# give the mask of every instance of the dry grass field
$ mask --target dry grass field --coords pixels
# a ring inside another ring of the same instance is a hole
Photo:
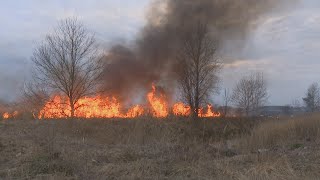
[[[120,120],[52,120],[48,121],[20,120],[8,120],[0,122],[0,179],[240,179],[261,179],[265,180],[280,179],[320,179],[320,115],[310,115],[305,117],[285,118],[274,120],[218,119],[211,120],[207,118],[196,123],[186,119],[169,118],[163,120],[147,118]]]

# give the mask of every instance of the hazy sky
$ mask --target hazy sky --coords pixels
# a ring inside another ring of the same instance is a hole
[[[128,40],[133,39],[145,22],[145,16],[150,0],[80,0],[57,0],[53,1],[41,0],[2,0],[0,7],[0,21],[1,25],[0,34],[0,99],[11,100],[18,94],[23,83],[30,71],[30,59],[33,50],[45,35],[56,25],[57,21],[70,16],[77,16],[94,32],[101,43],[106,46],[116,40]],[[313,82],[320,82],[320,0],[301,0],[300,4],[292,10],[271,15],[253,32],[243,51],[237,60],[225,66],[221,75],[222,79],[221,87],[226,87],[231,90],[235,82],[242,76],[254,71],[263,71],[268,82],[270,98],[269,104],[290,104],[293,99],[301,99],[309,85]],[[220,98],[216,98],[218,102]]]

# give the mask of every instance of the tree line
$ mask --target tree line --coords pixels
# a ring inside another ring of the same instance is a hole
[[[32,58],[34,66],[33,79],[25,88],[25,97],[36,106],[41,105],[52,93],[59,93],[67,97],[71,112],[71,117],[74,117],[74,113],[77,109],[76,104],[83,97],[97,93],[99,90],[99,84],[101,81],[101,75],[103,67],[107,64],[102,61],[104,54],[100,52],[94,35],[80,22],[74,18],[70,18],[60,22],[51,34],[48,34],[41,44],[35,49]],[[219,79],[218,75],[223,65],[221,61],[217,56],[217,50],[218,44],[211,35],[209,28],[206,23],[198,22],[192,30],[181,35],[181,47],[178,49],[175,61],[181,66],[177,71],[177,83],[179,87],[180,97],[183,101],[191,107],[193,117],[197,118],[202,105],[210,102],[212,96],[218,91]],[[268,98],[267,85],[262,73],[256,73],[243,77],[236,85],[231,95],[226,90],[224,93],[225,105],[224,114],[227,115],[227,108],[230,102],[243,110],[244,114],[248,116],[266,103]]]

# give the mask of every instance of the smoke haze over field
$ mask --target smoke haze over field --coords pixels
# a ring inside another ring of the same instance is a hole
[[[0,99],[13,100],[17,97],[20,88],[24,81],[29,76],[32,51],[52,28],[56,25],[58,20],[76,15],[88,28],[96,33],[97,37],[104,46],[109,48],[112,44],[113,59],[122,59],[121,63],[113,63],[110,74],[117,74],[120,82],[115,83],[114,89],[126,90],[126,88],[149,84],[153,80],[161,80],[160,84],[168,84],[168,77],[172,76],[171,58],[174,54],[174,49],[177,48],[176,35],[180,35],[181,29],[199,18],[210,19],[211,30],[219,35],[220,47],[219,57],[226,63],[220,76],[222,81],[221,86],[231,89],[239,78],[251,71],[263,71],[268,81],[270,92],[270,104],[288,104],[294,99],[301,99],[308,85],[315,81],[319,81],[320,56],[319,52],[320,34],[320,2],[316,0],[285,1],[273,0],[268,1],[262,0],[239,0],[232,4],[230,0],[210,0],[186,1],[178,0],[166,1],[167,5],[162,1],[141,0],[137,1],[129,1],[97,0],[89,1],[79,0],[61,1],[40,1],[36,0],[24,1],[3,0],[0,9],[0,22],[2,26],[0,34]],[[220,3],[216,7],[228,11],[208,11],[214,4]],[[236,17],[235,21],[228,22],[229,17]],[[121,86],[121,81],[125,81],[127,86]],[[122,74],[129,74],[129,78],[118,74]],[[221,16],[212,16],[222,12]]]
[[[180,38],[181,34],[187,34],[192,31],[199,23],[206,23],[210,29],[211,36],[216,39],[219,52],[223,63],[224,56],[234,53],[240,49],[252,30],[256,27],[266,13],[287,5],[289,1],[285,0],[201,0],[175,0],[159,1],[153,1],[147,15],[147,23],[140,33],[133,46],[129,47],[119,44],[113,47],[106,59],[109,64],[104,74],[105,86],[106,91],[122,96],[128,96],[131,89],[135,89],[141,87],[150,88],[151,83],[160,81],[162,85],[168,83],[171,88],[176,79],[175,75],[176,65],[174,62],[178,51],[182,49],[182,43]],[[224,51],[224,46],[228,46],[228,51]],[[290,1],[291,5],[295,1]]]

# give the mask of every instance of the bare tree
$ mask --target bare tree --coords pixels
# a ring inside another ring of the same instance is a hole
[[[245,111],[246,116],[248,116],[266,103],[268,98],[267,88],[266,81],[265,81],[262,73],[255,73],[248,76],[244,77],[238,82],[233,91],[232,100],[237,106]]]
[[[45,40],[34,52],[32,59],[35,65],[35,80],[39,83],[46,85],[49,89],[49,92],[58,92],[64,94],[68,99],[70,105],[71,117],[74,117],[74,113],[76,108],[75,106],[79,99],[90,94],[95,91],[98,79],[101,71],[101,67],[99,62],[100,58],[94,36],[85,28],[83,24],[79,23],[77,19],[67,19],[62,21],[52,34],[48,35]]]
[[[301,108],[301,104],[299,99],[293,99],[291,103],[291,107],[296,108]]]
[[[223,99],[224,102],[223,107],[224,105],[223,109],[224,113],[223,111],[223,116],[226,117],[228,113],[229,108],[229,104],[231,100],[230,94],[229,90],[225,88],[224,90]]]
[[[310,85],[307,91],[306,96],[303,100],[306,106],[309,111],[314,112],[318,110],[319,110],[320,106],[320,92],[319,85],[316,83],[314,83]]]
[[[181,96],[184,101],[189,104],[192,110],[192,114],[194,117],[198,117],[200,108],[200,106],[208,101],[210,96],[217,86],[218,78],[217,73],[220,68],[220,64],[217,58],[215,58],[216,50],[216,42],[209,35],[208,28],[206,24],[199,23],[191,32],[185,34],[182,39],[182,44],[183,44],[179,50],[177,58],[179,64],[181,68],[178,75],[178,82],[181,88]]]

